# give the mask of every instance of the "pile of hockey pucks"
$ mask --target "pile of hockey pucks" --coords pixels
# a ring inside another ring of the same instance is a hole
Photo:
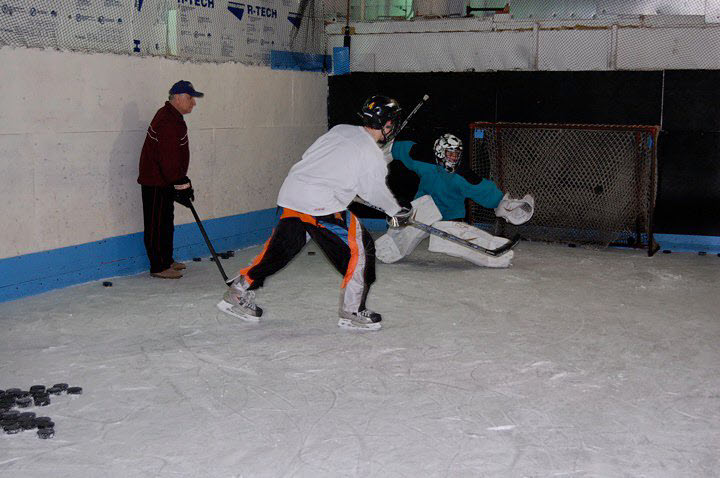
[[[0,426],[6,434],[16,434],[22,431],[37,429],[38,438],[45,439],[54,437],[54,423],[50,417],[44,416],[37,417],[35,412],[26,411],[22,412],[18,409],[26,409],[32,406],[43,407],[51,403],[50,395],[58,396],[63,394],[74,395],[82,394],[82,387],[70,387],[65,383],[58,383],[49,388],[44,385],[32,385],[28,391],[17,388],[12,388],[5,390],[0,390]]]

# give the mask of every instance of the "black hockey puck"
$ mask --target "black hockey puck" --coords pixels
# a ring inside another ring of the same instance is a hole
[[[43,394],[39,394],[34,396],[33,398],[35,406],[45,406],[49,405],[51,401],[50,400],[49,394],[45,393]]]
[[[45,385],[32,385],[29,390],[31,394],[42,393],[43,393],[47,390],[46,389]]]
[[[51,417],[45,416],[35,417],[35,421],[37,424],[44,423],[51,423],[52,421]]]
[[[6,434],[16,434],[23,430],[19,423],[18,422],[14,422],[7,425],[4,425],[3,428]]]
[[[19,420],[18,423],[24,431],[25,430],[31,430],[37,428],[37,427],[36,423],[34,419],[29,419],[25,420]]]
[[[698,255],[703,256],[705,256],[707,253],[704,251],[700,251],[699,250]]]
[[[5,391],[6,396],[16,397],[23,392],[22,391],[22,390],[18,388],[10,388]]]
[[[192,260],[195,262],[201,262],[202,260],[202,258],[198,257],[194,257]]]
[[[573,243],[569,243],[568,246],[568,247],[575,248],[576,246],[577,245]]]
[[[37,434],[40,439],[48,439],[53,438],[55,433],[53,428],[41,428],[43,429],[38,429]]]
[[[35,423],[38,429],[54,428],[55,424],[53,421],[40,421],[37,419],[35,419]]]
[[[0,414],[0,421],[5,420],[17,420],[17,417],[22,413],[16,410],[10,410]]]
[[[46,390],[48,394],[53,395],[57,395],[61,394],[63,390],[61,388],[52,386],[54,387],[51,387]]]
[[[58,388],[62,391],[66,391],[68,388],[68,384],[66,383],[58,383],[53,385],[53,388]]]
[[[673,251],[667,249],[662,251],[664,254],[671,254],[672,252]]]
[[[74,386],[76,387],[70,387],[67,389],[67,393],[69,394],[78,395],[83,393],[82,387]]]
[[[316,252],[314,251],[308,251],[308,255],[312,256],[316,254]]]
[[[226,251],[225,254],[227,257],[233,257],[235,256],[234,251],[230,250],[228,251]]]
[[[33,401],[33,398],[29,397],[24,397],[16,399],[16,406],[20,408],[26,408],[32,405]]]
[[[5,427],[18,422],[19,421],[16,417],[12,418],[2,419],[0,421],[0,427],[4,428]]]
[[[18,415],[18,420],[22,420],[33,419],[36,417],[36,413],[34,412],[23,412]]]
[[[105,281],[101,284],[105,287],[110,287],[114,284],[113,283],[109,281]]]
[[[0,407],[5,407],[12,408],[15,404],[15,402],[16,398],[7,396],[0,400]]]

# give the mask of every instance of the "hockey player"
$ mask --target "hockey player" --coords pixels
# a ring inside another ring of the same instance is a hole
[[[277,203],[282,212],[279,222],[261,252],[249,266],[239,271],[218,306],[222,311],[245,320],[258,321],[263,310],[254,303],[254,290],[262,286],[266,278],[283,268],[300,252],[310,238],[314,239],[330,261],[344,277],[342,282],[338,326],[346,328],[376,330],[380,329],[381,315],[368,309],[365,303],[370,286],[375,280],[375,249],[373,239],[347,207],[357,195],[403,224],[409,219],[411,210],[400,206],[386,185],[387,165],[379,146],[388,142],[398,126],[401,109],[396,100],[383,96],[371,96],[364,104],[361,111],[363,126],[337,125],[316,140],[291,169],[280,190]]]
[[[533,214],[534,202],[532,196],[526,195],[522,200],[514,200],[504,193],[490,180],[484,179],[478,184],[472,184],[456,172],[462,157],[463,148],[462,141],[452,134],[443,134],[433,145],[434,164],[415,159],[423,153],[413,141],[396,141],[392,147],[392,157],[400,161],[410,170],[419,175],[419,183],[413,206],[415,219],[489,249],[494,249],[505,244],[509,239],[494,236],[463,222],[465,214],[465,199],[469,198],[484,207],[494,209],[497,217],[502,217],[513,224],[521,224],[529,220]],[[410,226],[402,228],[390,228],[388,233],[376,241],[377,257],[385,263],[395,262],[410,254],[420,242],[430,235],[426,232]],[[431,235],[429,250],[464,258],[478,265],[489,267],[508,267],[513,256],[512,250],[497,257],[490,256]]]

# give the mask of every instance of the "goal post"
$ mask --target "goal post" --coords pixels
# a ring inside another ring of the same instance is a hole
[[[650,256],[659,248],[653,239],[653,216],[657,191],[657,140],[660,126],[475,122],[470,125],[470,165],[475,174],[494,180],[499,188],[516,198],[529,193],[535,197],[535,214],[528,223],[518,226],[495,220],[494,212],[471,202],[471,219],[476,223],[495,224],[496,232],[507,236],[520,233],[525,239],[588,245],[605,246],[616,244],[647,249]]]

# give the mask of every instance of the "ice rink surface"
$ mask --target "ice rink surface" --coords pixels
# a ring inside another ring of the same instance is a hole
[[[336,327],[340,277],[311,243],[289,267],[269,279],[256,298],[266,312],[260,324],[243,323],[216,310],[225,286],[213,262],[189,262],[185,278],[177,281],[153,279],[147,274],[112,279],[112,288],[94,282],[0,305],[0,389],[63,382],[84,387],[83,396],[56,396],[48,407],[28,409],[55,419],[56,437],[41,441],[34,432],[0,436],[0,476],[61,477],[720,477],[720,257],[685,254],[647,256],[642,251],[584,249],[524,242],[517,247],[512,269],[483,269],[461,260],[428,252],[425,242],[404,263],[378,265],[378,278],[367,305],[384,316],[380,332],[349,331]],[[247,264],[261,248],[244,249],[222,264],[229,273]]]

